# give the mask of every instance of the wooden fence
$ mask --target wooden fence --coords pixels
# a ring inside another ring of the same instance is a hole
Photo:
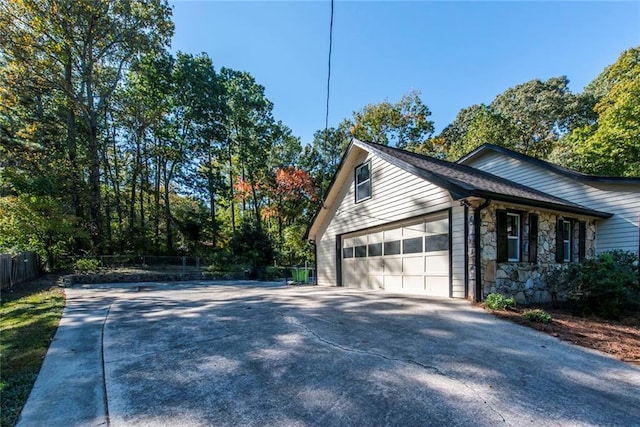
[[[39,258],[37,254],[33,252],[23,252],[15,255],[5,254],[0,254],[0,289],[7,289],[27,280],[37,277],[40,271],[39,264]]]

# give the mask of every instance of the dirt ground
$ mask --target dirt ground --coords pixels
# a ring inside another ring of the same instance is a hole
[[[606,320],[595,317],[578,317],[564,310],[544,308],[547,313],[551,314],[553,320],[548,324],[531,322],[522,316],[523,312],[530,308],[518,308],[508,311],[492,311],[495,315],[544,332],[563,340],[585,347],[594,349],[610,354],[623,361],[640,365],[640,313],[632,313],[622,317],[619,321]]]

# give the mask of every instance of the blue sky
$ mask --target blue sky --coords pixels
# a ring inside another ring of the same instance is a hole
[[[460,109],[478,103],[490,103],[494,97],[508,88],[535,78],[544,79],[567,74],[572,92],[579,92],[623,51],[640,44],[640,2],[450,2],[338,1],[334,5],[334,22],[329,126],[336,126],[340,121],[366,105],[386,100],[393,102],[412,89],[420,91],[422,100],[430,108],[437,132],[451,122]],[[290,127],[303,143],[311,143],[313,132],[324,128],[330,8],[330,1],[174,1],[172,5],[176,29],[171,49],[195,54],[207,52],[217,68],[226,67],[250,72],[266,90],[267,97],[274,103],[274,116]]]

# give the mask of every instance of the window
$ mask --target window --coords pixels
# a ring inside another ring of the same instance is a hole
[[[345,247],[347,248],[343,248],[343,258],[347,259],[348,258],[353,258],[354,254],[354,252],[353,247]]]
[[[409,238],[403,240],[403,254],[419,253],[423,252],[423,237],[417,237],[415,238]]]
[[[369,199],[371,196],[371,166],[370,161],[359,166],[355,170],[355,199],[356,203]]]
[[[520,215],[512,213],[507,213],[507,237],[508,261],[514,261],[516,262],[520,260]]]
[[[437,235],[425,236],[425,252],[441,251],[445,251],[449,249],[449,234],[439,234]]]
[[[572,262],[573,246],[572,242],[573,234],[573,227],[574,221],[560,217],[557,222],[556,233],[556,262],[560,263],[565,262]]]
[[[381,256],[382,254],[382,243],[374,243],[368,245],[368,256],[370,257],[377,256]]]
[[[571,262],[571,222],[567,221],[563,221],[563,226],[562,240],[563,246],[563,262]]]
[[[397,240],[395,241],[384,242],[384,255],[396,255],[400,254],[400,242],[401,241]]]
[[[355,249],[355,257],[358,258],[366,257],[367,247],[368,246],[363,245],[361,246],[356,246]]]
[[[521,259],[521,213],[502,211],[496,211],[497,221],[497,232],[498,236],[497,247],[497,262],[519,262]]]

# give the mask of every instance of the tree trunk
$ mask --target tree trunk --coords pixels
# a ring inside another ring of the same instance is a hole
[[[68,56],[65,65],[65,95],[67,99],[66,108],[67,147],[71,171],[71,196],[74,215],[79,218],[83,218],[84,214],[82,204],[80,193],[81,183],[81,177],[80,170],[77,159],[76,126],[76,119],[74,109],[72,74],[72,67],[70,53],[67,52]],[[76,250],[78,248],[76,243]]]
[[[211,154],[211,149],[209,149],[208,156],[208,189],[210,205],[210,212],[211,228],[212,232],[211,237],[212,245],[215,249],[216,245],[217,229],[216,218],[215,197],[214,180],[213,165],[213,158]]]

